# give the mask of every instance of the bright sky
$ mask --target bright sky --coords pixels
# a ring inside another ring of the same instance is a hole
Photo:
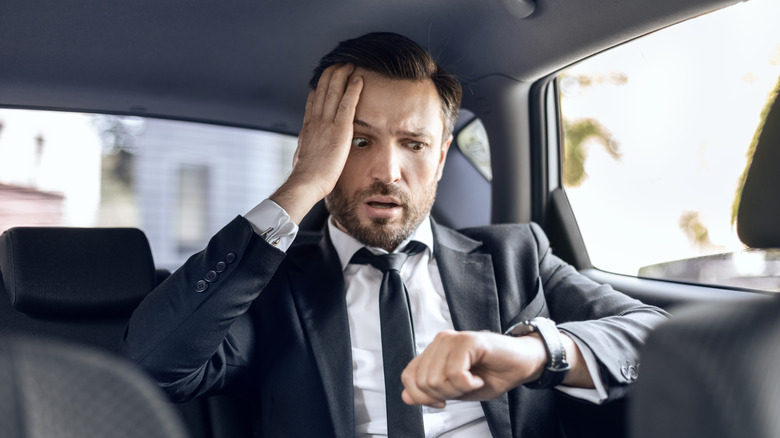
[[[101,143],[88,115],[73,113],[59,113],[35,111],[20,111],[0,109],[0,120],[4,126],[0,136],[0,183],[31,187],[46,191],[60,192],[65,195],[64,214],[64,225],[83,226],[93,225],[99,202],[100,188]],[[36,153],[36,139],[39,135],[44,141],[43,152],[39,160]]]

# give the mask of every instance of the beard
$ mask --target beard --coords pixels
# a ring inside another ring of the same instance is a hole
[[[429,213],[436,196],[437,183],[432,183],[417,203],[413,202],[408,194],[396,186],[376,182],[367,188],[360,190],[350,199],[338,185],[325,199],[326,207],[341,228],[354,238],[365,245],[384,249],[390,252],[411,235]],[[372,218],[369,225],[361,224],[358,214],[364,199],[375,195],[392,196],[398,200],[403,209],[402,215],[397,219],[377,218]]]

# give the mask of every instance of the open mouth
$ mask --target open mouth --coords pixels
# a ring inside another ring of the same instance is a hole
[[[364,201],[366,208],[366,213],[369,218],[376,219],[383,219],[390,220],[398,218],[403,212],[403,203],[397,198],[390,196],[372,196]]]
[[[374,208],[383,209],[388,209],[396,207],[399,207],[400,205],[395,203],[389,202],[382,202],[370,201],[372,202],[368,202],[368,205]]]

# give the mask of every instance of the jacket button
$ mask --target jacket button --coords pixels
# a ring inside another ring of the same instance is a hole
[[[626,366],[622,366],[620,370],[623,377],[627,380],[631,380],[629,370],[630,369]]]
[[[195,287],[195,291],[199,293],[201,293],[207,290],[208,288],[208,284],[205,280],[200,280],[196,283]]]
[[[211,270],[207,272],[205,276],[205,280],[210,283],[216,281],[218,277],[217,271]]]
[[[222,261],[221,261],[217,263],[215,269],[217,273],[221,273],[225,271],[226,267],[226,263]]]
[[[629,366],[628,369],[628,373],[631,380],[633,380],[637,379],[638,375],[637,369],[633,366]]]
[[[236,258],[236,254],[231,252],[232,253],[228,253],[225,258],[225,262],[229,264],[234,262]]]

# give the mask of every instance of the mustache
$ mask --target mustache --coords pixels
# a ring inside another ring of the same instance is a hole
[[[391,196],[399,200],[402,205],[407,205],[410,200],[409,194],[394,184],[387,184],[377,181],[368,187],[359,191],[354,199],[363,199],[367,197],[376,195],[385,196]]]

